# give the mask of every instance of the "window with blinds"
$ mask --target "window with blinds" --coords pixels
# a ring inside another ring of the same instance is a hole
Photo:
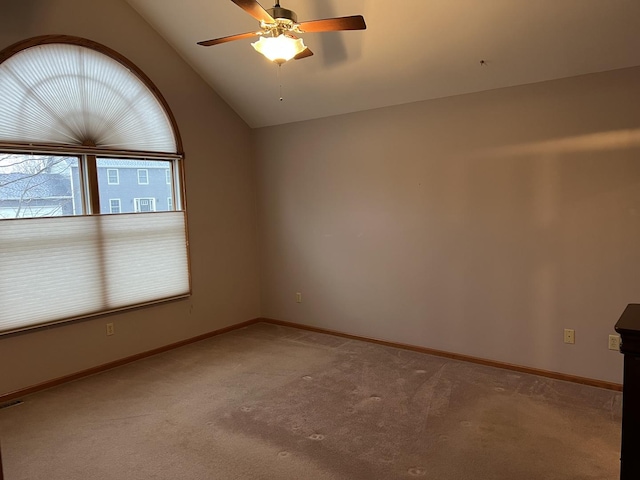
[[[63,36],[46,36],[28,40],[0,51],[0,335],[13,332],[190,295],[190,281],[182,167],[183,157],[179,134],[167,104],[148,78],[137,68],[114,51],[88,40]]]

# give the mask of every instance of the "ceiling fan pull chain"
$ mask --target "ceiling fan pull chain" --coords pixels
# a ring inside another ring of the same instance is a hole
[[[277,74],[279,86],[279,101],[281,102],[283,101],[282,90],[281,72],[281,68],[282,64],[278,64],[278,74]]]

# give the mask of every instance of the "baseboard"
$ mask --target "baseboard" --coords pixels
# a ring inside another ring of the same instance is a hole
[[[69,382],[73,381],[168,351],[261,322],[315,332],[397,348],[499,368],[581,384],[617,391],[622,391],[622,385],[615,383],[522,366],[454,353],[427,348],[414,345],[393,342],[295,323],[267,318],[257,318],[184,340],[104,364],[28,387],[4,394],[0,394],[0,404],[31,394]]]
[[[387,341],[374,338],[360,336],[332,330],[309,326],[296,323],[267,318],[260,318],[262,322],[336,336],[373,343],[386,346],[408,350],[473,363],[529,374],[601,388],[617,391],[622,391],[622,385],[620,384],[583,377],[571,375],[501,362],[465,355],[432,349],[408,344]]]
[[[194,337],[164,346],[137,354],[71,374],[28,387],[4,394],[0,394],[0,404],[31,394],[85,377],[103,372],[107,370],[140,360],[149,357],[216,336],[263,321],[257,318],[247,321],[226,327]]]

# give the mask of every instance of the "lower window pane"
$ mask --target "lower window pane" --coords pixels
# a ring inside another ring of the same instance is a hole
[[[41,155],[0,153],[0,219],[45,217],[79,215],[83,213],[81,192],[80,188],[77,157]]]
[[[172,161],[154,160],[112,159],[97,158],[98,185],[100,200],[100,213],[106,214],[125,213],[135,213],[165,211],[174,210]]]

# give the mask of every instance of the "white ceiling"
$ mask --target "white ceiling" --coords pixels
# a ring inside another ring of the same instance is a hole
[[[259,23],[229,0],[127,0],[232,107],[252,127],[261,127],[429,99],[640,65],[640,0],[281,0],[281,6],[296,11],[299,21],[362,14],[365,18],[368,30],[303,34],[304,41],[315,53],[314,57],[286,63],[280,70],[283,101],[279,101],[278,68],[252,49],[249,39],[208,47],[195,45],[198,41],[256,30]],[[262,0],[262,6],[270,9],[272,0]]]

